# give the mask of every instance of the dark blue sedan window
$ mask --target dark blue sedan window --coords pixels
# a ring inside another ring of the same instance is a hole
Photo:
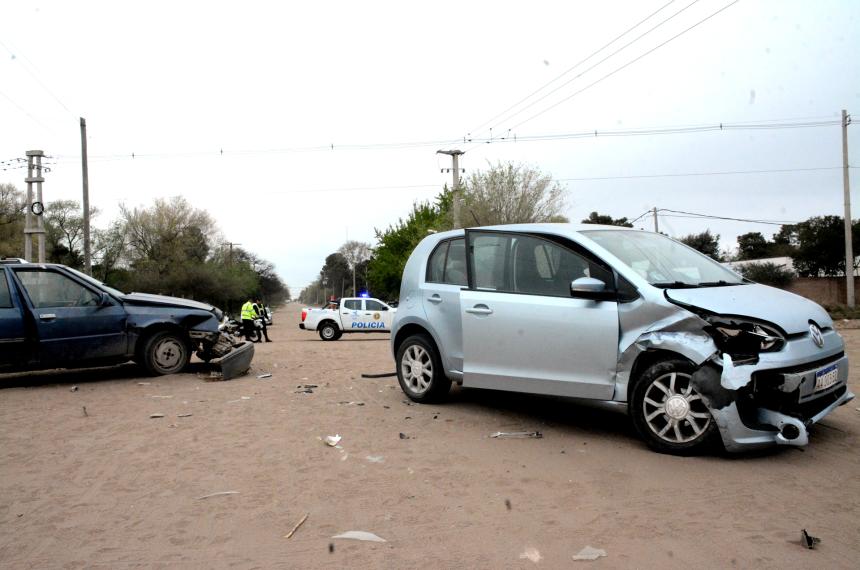
[[[0,268],[0,308],[12,308],[11,298],[6,276],[4,271]]]
[[[67,277],[53,271],[35,270],[16,270],[16,274],[27,292],[35,308],[79,307],[90,306],[98,306],[99,298],[96,294]]]

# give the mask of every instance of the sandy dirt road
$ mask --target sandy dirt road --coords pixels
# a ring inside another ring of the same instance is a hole
[[[359,374],[394,370],[386,334],[349,335],[329,344],[298,328],[298,305],[279,310],[269,334],[276,342],[258,345],[251,376],[227,382],[206,382],[192,372],[160,378],[145,378],[133,365],[98,371],[4,377],[0,396],[0,568],[573,568],[857,568],[860,560],[860,403],[851,401],[815,427],[806,450],[782,449],[753,456],[678,458],[651,453],[635,435],[626,416],[551,399],[455,389],[445,405],[409,405],[394,379],[362,379]],[[543,439],[497,440],[487,436],[496,431],[540,430]],[[369,531],[388,541],[380,544],[330,538],[349,530]],[[608,556],[593,562],[574,562],[571,557],[587,545],[606,550]],[[802,527],[824,540],[817,550],[804,550],[798,543]],[[854,363],[860,362],[860,330],[844,331]],[[325,446],[319,438],[341,434],[341,449]],[[308,518],[291,539],[283,537],[307,512]],[[855,393],[860,387],[856,363],[850,379]],[[318,385],[311,393],[297,393],[298,385]],[[537,564],[522,555],[539,552]],[[198,498],[227,490],[239,493]]]

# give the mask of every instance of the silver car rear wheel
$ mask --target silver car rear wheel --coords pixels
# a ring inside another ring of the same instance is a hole
[[[396,359],[398,380],[403,391],[411,399],[417,402],[433,402],[442,400],[450,390],[451,382],[445,374],[439,354],[431,338],[422,334],[416,334],[405,339],[398,348]]]
[[[671,444],[681,444],[694,441],[705,433],[713,420],[701,397],[694,389],[689,374],[674,371],[655,378],[646,389],[643,404],[645,420],[650,430],[658,437]]]

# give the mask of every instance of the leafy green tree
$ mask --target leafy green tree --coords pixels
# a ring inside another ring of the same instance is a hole
[[[821,216],[811,218],[792,227],[796,231],[797,247],[791,256],[794,266],[800,276],[832,276],[845,274],[844,222],[841,216]],[[852,229],[853,237],[852,246],[856,252],[860,243],[860,222],[852,222]]]
[[[11,184],[0,184],[0,257],[23,257],[24,242],[23,238],[25,198],[24,194]]]
[[[784,288],[791,284],[794,278],[793,272],[780,265],[770,262],[765,262],[761,263],[751,263],[738,267],[739,272],[746,278],[759,283],[776,287]]]
[[[738,260],[747,260],[760,259],[770,257],[771,253],[770,245],[766,238],[759,232],[751,232],[738,236],[737,240],[738,244]]]
[[[692,234],[682,237],[679,241],[718,261],[722,261],[719,250],[719,235],[712,234],[708,228],[703,232],[696,234]]]
[[[628,218],[624,217],[615,219],[608,215],[599,214],[598,212],[594,211],[590,213],[588,218],[582,220],[583,225],[584,224],[614,225],[624,227],[633,227],[633,224],[628,221]]]
[[[450,211],[452,200],[452,194],[447,188],[432,202],[415,203],[406,220],[401,219],[395,224],[384,230],[376,230],[377,244],[374,249],[374,254],[368,264],[367,273],[368,285],[377,297],[391,301],[398,300],[403,269],[409,256],[420,241],[431,233],[450,229]]]

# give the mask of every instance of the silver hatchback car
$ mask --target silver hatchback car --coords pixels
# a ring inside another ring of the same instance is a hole
[[[598,400],[626,405],[638,432],[654,450],[676,454],[691,454],[718,440],[731,452],[775,445],[806,446],[809,426],[854,397],[847,387],[848,364],[842,340],[822,307],[800,296],[749,281],[689,247],[660,234],[612,226],[557,224],[527,224],[457,230],[428,236],[414,250],[403,271],[399,308],[392,327],[391,343],[401,387],[408,397],[420,403],[443,399],[454,381],[463,386]]]

